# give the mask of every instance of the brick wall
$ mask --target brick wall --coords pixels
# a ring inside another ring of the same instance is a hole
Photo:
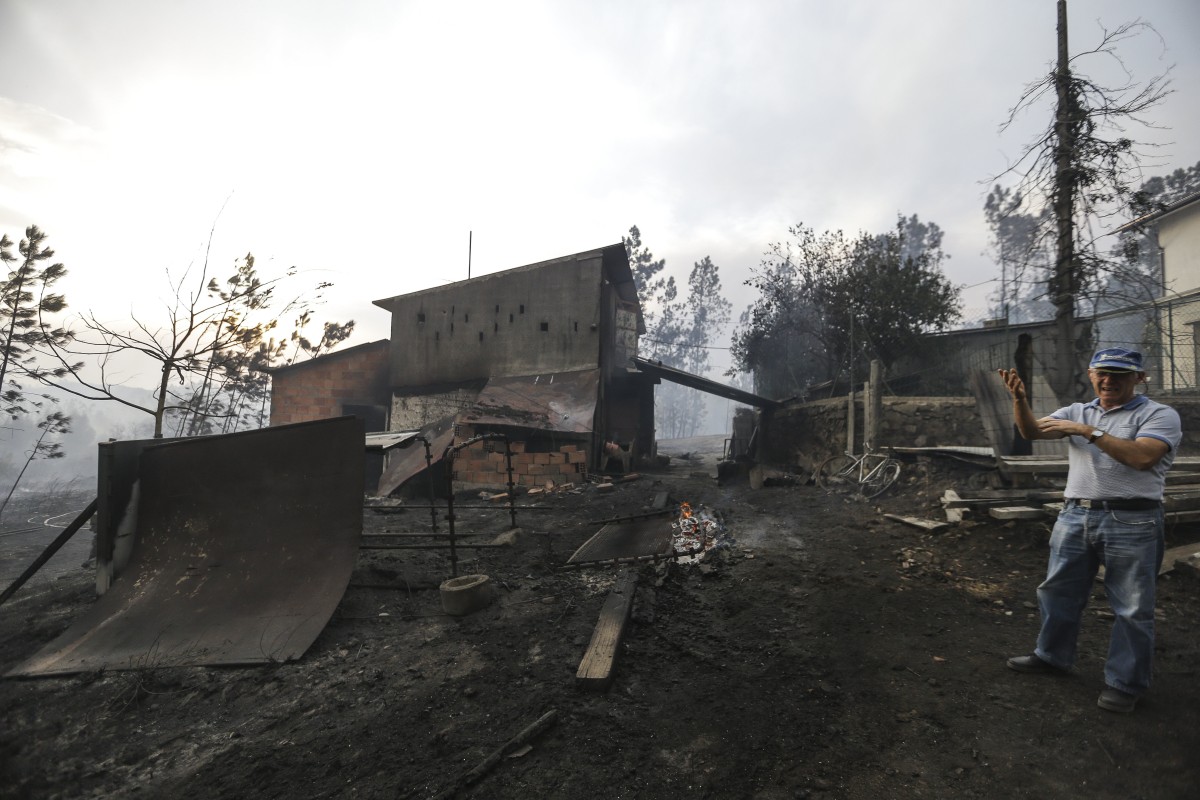
[[[345,405],[376,405],[386,407],[391,404],[388,383],[388,340],[381,340],[323,356],[300,364],[275,370],[272,374],[271,426],[342,416]]]
[[[527,442],[511,441],[510,445],[514,485],[529,488],[544,486],[549,480],[556,486],[585,482],[587,475],[588,454],[585,447],[577,444],[560,445],[557,449],[535,452],[529,451]],[[503,440],[485,440],[458,451],[454,460],[454,480],[458,489],[481,488],[503,490],[507,488],[508,475]],[[459,426],[456,439],[460,441],[474,436],[475,432],[468,426]]]

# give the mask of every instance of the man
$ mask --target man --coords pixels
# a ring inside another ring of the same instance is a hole
[[[1104,586],[1115,617],[1105,669],[1106,686],[1097,702],[1102,709],[1130,713],[1150,684],[1154,643],[1154,615],[1156,579],[1164,548],[1162,497],[1166,475],[1182,437],[1180,419],[1175,410],[1134,392],[1145,379],[1141,353],[1121,348],[1097,350],[1088,369],[1097,398],[1089,403],[1075,403],[1035,420],[1023,382],[1015,370],[999,370],[1013,398],[1015,422],[1022,436],[1029,439],[1069,439],[1069,468],[1064,505],[1052,532],[1047,576],[1037,591],[1042,623],[1034,654],[1009,659],[1006,666],[1023,673],[1062,674],[1073,666],[1081,620],[1099,564],[1105,567]]]

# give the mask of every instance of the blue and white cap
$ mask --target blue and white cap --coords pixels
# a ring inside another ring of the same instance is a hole
[[[1144,372],[1141,352],[1120,348],[1107,348],[1096,351],[1089,365],[1089,369],[1130,372]]]

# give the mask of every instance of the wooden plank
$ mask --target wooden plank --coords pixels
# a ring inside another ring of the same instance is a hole
[[[576,685],[582,689],[605,691],[611,683],[620,646],[630,616],[638,575],[629,569],[618,574],[617,581],[602,608],[588,648],[577,670]]]
[[[884,514],[883,517],[915,527],[920,528],[928,532],[936,532],[949,527],[949,523],[932,520],[928,520],[915,517],[890,514]]]
[[[1011,506],[1009,507],[989,508],[989,515],[994,518],[1003,520],[1024,519],[1038,519],[1046,517],[1046,511],[1040,508],[1036,508],[1025,506]]]
[[[1031,474],[1066,474],[1068,470],[1068,461],[1064,458],[1048,458],[1037,456],[1003,456],[999,458],[1002,470],[1008,473]]]
[[[1200,554],[1194,554],[1181,558],[1176,558],[1172,564],[1173,570],[1194,579],[1200,579]],[[1200,544],[1194,547],[1200,550]],[[1164,558],[1164,567],[1167,561]]]
[[[1191,558],[1195,554],[1200,553],[1200,542],[1170,548],[1165,552],[1163,562],[1159,572],[1160,575],[1173,570],[1177,561],[1192,562],[1196,560]]]
[[[1016,491],[1005,497],[996,497],[984,496],[963,498],[956,495],[954,499],[941,498],[942,507],[949,509],[994,506],[1010,506],[1016,503],[1027,503],[1039,501],[1052,501],[1061,500],[1063,496],[1062,491]]]
[[[1066,458],[1038,456],[1017,456],[1005,455],[998,458],[1002,469],[1014,473],[1066,474],[1068,466],[1068,462]],[[1168,474],[1178,471],[1183,472],[1195,470],[1200,464],[1200,457],[1180,456],[1175,459]]]
[[[1200,542],[1191,544],[1174,547],[1166,551],[1158,573],[1160,575],[1173,571],[1176,567],[1176,561],[1190,562],[1193,554],[1200,553]],[[1097,574],[1097,580],[1102,580],[1106,569],[1101,565]]]
[[[1179,511],[1200,510],[1200,493],[1175,496],[1169,494],[1165,496],[1165,509],[1168,511]]]

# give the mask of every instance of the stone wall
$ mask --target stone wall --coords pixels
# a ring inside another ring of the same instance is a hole
[[[990,446],[973,397],[885,397],[883,403],[879,447]],[[763,443],[763,458],[767,463],[800,466],[811,469],[826,457],[846,450],[846,398],[836,398],[783,407],[761,423],[760,439]],[[1200,398],[1162,398],[1180,413],[1184,437],[1179,453],[1189,455],[1200,452]],[[856,405],[856,438],[861,452],[863,408],[861,398]]]

